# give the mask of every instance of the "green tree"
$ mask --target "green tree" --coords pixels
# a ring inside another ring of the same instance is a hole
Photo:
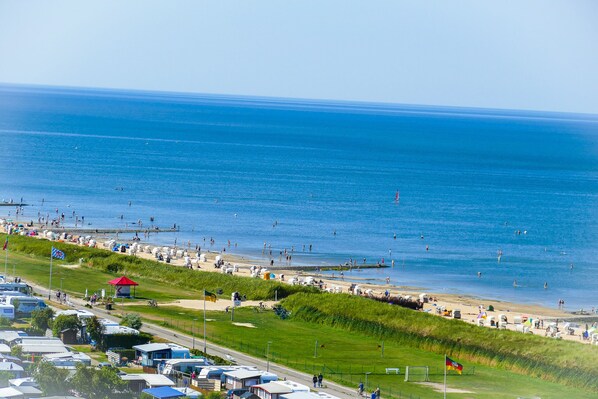
[[[8,371],[0,371],[0,387],[7,387],[9,384],[8,380],[14,378],[14,374],[12,372]]]
[[[69,374],[68,370],[58,368],[51,363],[42,361],[37,364],[37,365],[32,374],[39,385],[45,396],[46,395],[64,395],[68,394],[70,384],[66,381]]]
[[[16,298],[12,300],[12,303],[14,307],[15,317],[18,314],[20,314],[19,308],[20,306],[20,301]]]
[[[75,328],[79,329],[83,326],[80,321],[76,315],[58,315],[52,323],[52,330],[54,336],[58,336],[62,330],[71,328]]]
[[[126,326],[134,329],[139,330],[142,326],[142,321],[140,315],[135,313],[129,313],[124,315],[120,323],[120,325]]]
[[[11,347],[11,356],[22,358],[23,354],[22,351],[22,347],[18,345],[15,345]]]
[[[105,329],[104,325],[100,322],[96,315],[86,320],[86,332],[90,335],[91,339],[95,341],[98,346],[101,341],[103,333],[104,333]]]
[[[0,317],[0,327],[9,327],[13,324],[13,320],[10,319],[6,317]]]
[[[48,307],[44,308],[37,308],[31,312],[31,322],[32,326],[41,331],[45,332],[47,328],[50,328],[52,324],[52,320],[54,316],[54,312],[51,308]]]
[[[225,397],[225,393],[223,392],[219,392],[211,391],[213,392],[210,392],[206,395],[205,399],[224,399]]]
[[[110,399],[116,396],[120,396],[127,391],[128,384],[119,377],[115,368],[102,368],[100,369],[87,367],[81,364],[78,364],[74,375],[70,381],[73,389],[83,396],[89,399]]]

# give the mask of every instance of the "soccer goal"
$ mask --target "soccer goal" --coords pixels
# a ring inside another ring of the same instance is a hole
[[[429,366],[406,366],[405,373],[405,382],[425,382],[429,381]]]

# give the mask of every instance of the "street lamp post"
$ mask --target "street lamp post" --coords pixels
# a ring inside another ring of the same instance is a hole
[[[269,341],[268,340],[267,345],[266,357],[267,359],[267,372],[269,372],[270,361],[269,356],[270,344],[273,342]]]
[[[64,278],[61,278],[60,281],[60,289],[62,293],[63,290],[63,282]]]
[[[365,375],[365,388],[367,392],[368,389],[368,375],[372,373],[370,372],[366,372]]]

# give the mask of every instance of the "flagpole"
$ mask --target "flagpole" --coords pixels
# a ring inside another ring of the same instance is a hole
[[[52,268],[53,258],[52,253],[51,251],[50,262],[50,272],[49,285],[48,300],[51,300],[51,293],[52,275]]]
[[[447,361],[447,357],[445,353],[444,366],[444,399],[446,399],[447,380],[447,367],[446,365]]]
[[[6,245],[5,252],[6,250],[5,259],[5,270],[4,277],[6,281],[7,273],[8,255],[8,245]]]
[[[206,331],[206,291],[204,288],[204,355],[207,355],[207,350]]]

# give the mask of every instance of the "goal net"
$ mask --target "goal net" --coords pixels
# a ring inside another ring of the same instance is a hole
[[[405,382],[425,382],[429,381],[429,366],[406,366],[405,375]]]

